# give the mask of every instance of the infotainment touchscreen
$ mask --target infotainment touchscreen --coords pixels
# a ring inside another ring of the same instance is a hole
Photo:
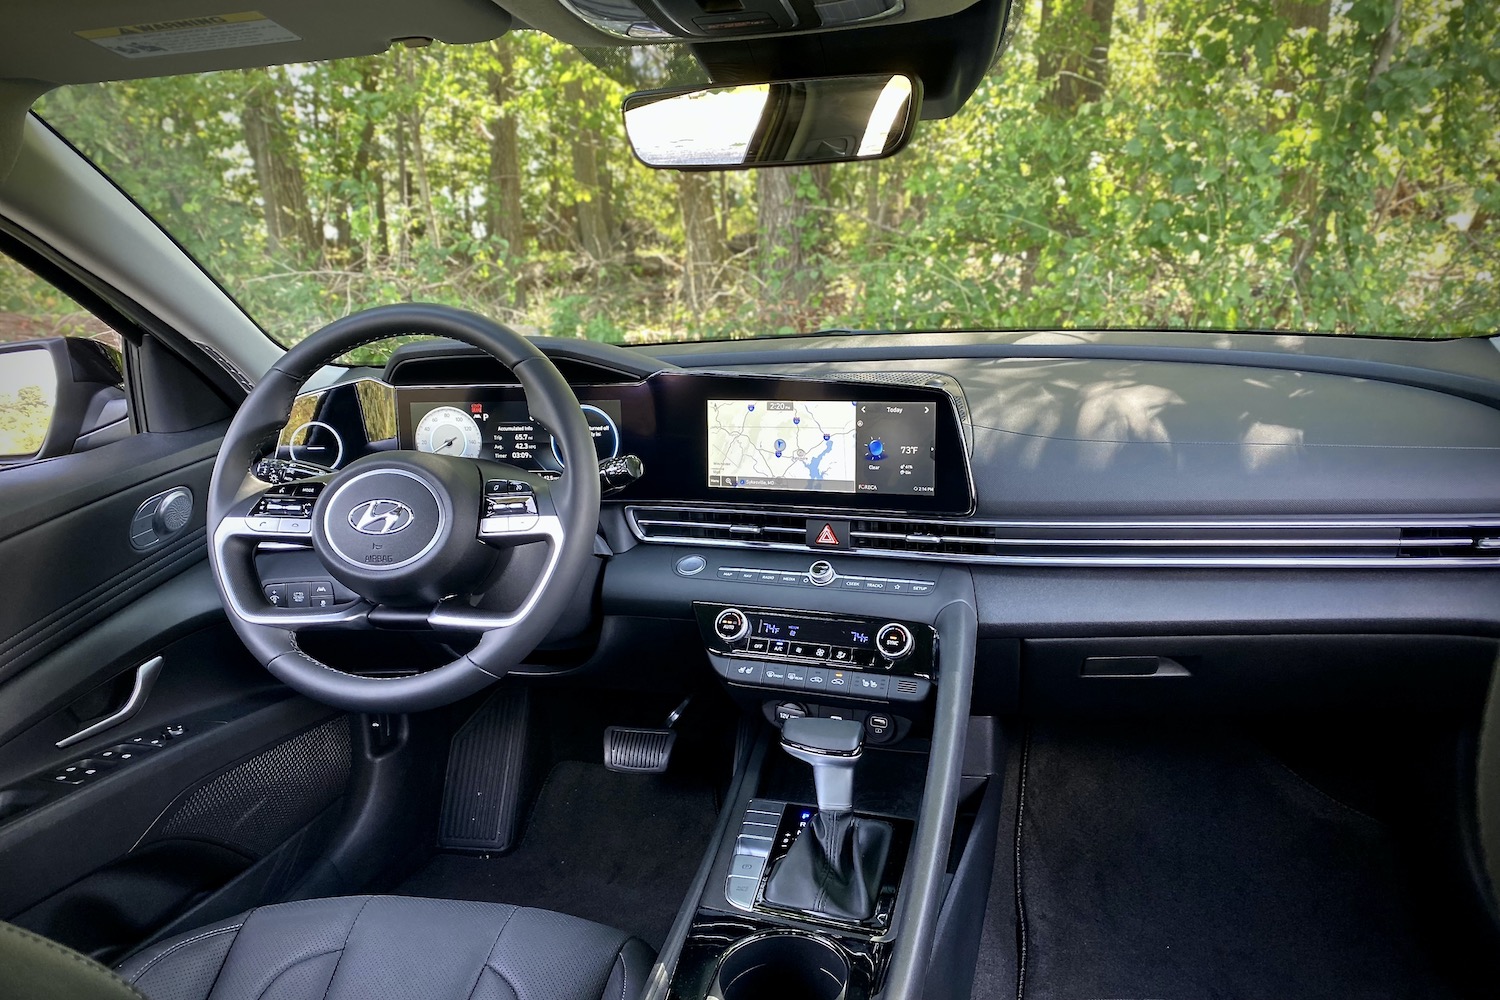
[[[932,403],[766,399],[707,400],[707,485],[711,488],[893,495],[932,495],[936,487],[935,458],[937,407]]]

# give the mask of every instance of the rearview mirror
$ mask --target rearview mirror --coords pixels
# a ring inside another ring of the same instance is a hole
[[[899,75],[822,78],[757,84],[636,93],[627,98],[623,109],[626,131],[636,155],[646,166],[673,169],[723,169],[881,159],[904,148],[913,132],[920,104],[920,87],[914,79]]]

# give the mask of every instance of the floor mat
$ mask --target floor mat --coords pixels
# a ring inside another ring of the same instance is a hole
[[[687,784],[669,777],[612,773],[599,765],[566,760],[553,767],[541,790],[518,849],[498,858],[441,853],[394,891],[405,895],[505,902],[560,911],[629,931],[657,949],[662,945],[710,840],[716,816],[714,797],[707,785]]]
[[[976,980],[975,997],[1033,1000],[1199,1000],[1203,998],[1444,998],[1456,995],[1440,978],[1417,942],[1394,845],[1382,824],[1325,796],[1248,740],[1225,733],[1044,726],[1033,731],[1019,782],[1019,855],[1010,852],[1021,889],[1009,901],[1016,915],[1018,962],[989,963],[990,975]],[[993,974],[1015,970],[1007,981]]]

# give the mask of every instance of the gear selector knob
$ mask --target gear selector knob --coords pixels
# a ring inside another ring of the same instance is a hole
[[[781,747],[792,756],[813,766],[818,808],[821,813],[843,813],[852,810],[854,772],[862,754],[863,744],[863,725],[855,721],[813,718],[796,718],[787,720],[782,729]]]

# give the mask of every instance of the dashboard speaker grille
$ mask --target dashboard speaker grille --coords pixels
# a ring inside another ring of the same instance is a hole
[[[855,517],[849,522],[852,553],[906,558],[1041,565],[1210,567],[1225,566],[1416,567],[1500,566],[1500,516],[1475,518],[1369,519],[1114,521],[993,521]],[[761,511],[641,506],[626,508],[631,527],[642,541],[755,547],[813,551],[806,543],[807,515]]]

